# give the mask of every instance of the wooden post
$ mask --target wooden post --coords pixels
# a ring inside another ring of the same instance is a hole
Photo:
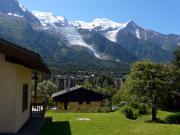
[[[30,118],[32,118],[32,102],[30,105]]]
[[[35,80],[34,89],[34,96],[36,99],[37,95],[37,91],[38,79],[37,73],[35,73],[34,80]]]

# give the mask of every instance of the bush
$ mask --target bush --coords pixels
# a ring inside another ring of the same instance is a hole
[[[38,95],[41,96],[47,96],[51,97],[52,94],[58,91],[57,89],[57,85],[52,82],[49,80],[41,82],[38,84],[37,92],[38,90]]]
[[[138,110],[139,108],[139,114],[144,115],[145,114],[149,114],[150,111],[148,110],[150,110],[148,105],[146,104],[140,104]]]
[[[130,102],[130,105],[132,108],[139,109],[140,103],[141,102],[137,102],[133,101],[135,102]]]
[[[126,118],[134,120],[137,119],[137,113],[136,112],[132,107],[128,106],[124,106],[121,110],[121,111],[125,116]]]
[[[98,107],[96,108],[76,108],[72,109],[68,108],[68,110],[58,110],[58,112],[66,112],[81,113],[108,113],[112,111],[111,108],[107,107]]]
[[[173,114],[170,115],[165,118],[166,123],[171,124],[180,124],[180,111],[179,113]]]
[[[46,104],[50,107],[52,107],[56,106],[56,102],[54,102],[52,97],[48,97],[48,104]]]
[[[124,107],[122,106],[128,105],[128,102],[124,101],[121,101],[118,105],[120,107]]]
[[[150,110],[149,106],[148,105],[148,104],[137,102],[131,102],[130,105],[132,108],[139,110],[139,114],[142,115],[149,114]]]

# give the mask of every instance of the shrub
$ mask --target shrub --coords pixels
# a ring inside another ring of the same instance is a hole
[[[149,114],[150,110],[149,106],[148,105],[148,104],[137,102],[131,102],[130,105],[132,108],[139,110],[139,113],[140,115]]]
[[[108,113],[112,111],[111,108],[107,107],[98,107],[96,108],[74,108],[72,109],[68,108],[68,110],[60,110],[57,112],[66,112],[81,113]]]
[[[130,102],[130,105],[132,108],[139,109],[140,104],[141,103],[137,102],[133,101],[135,102]]]
[[[56,106],[56,102],[54,102],[52,97],[48,97],[48,104],[46,104],[50,107],[52,107]]]
[[[120,107],[122,107],[128,104],[129,103],[125,101],[121,101],[118,105]]]
[[[121,111],[125,116],[126,118],[134,120],[137,119],[137,113],[136,112],[132,107],[128,106],[124,106],[121,110]]]
[[[139,107],[139,114],[144,115],[145,114],[149,114],[149,110],[150,110],[148,105],[146,104],[140,104]]]
[[[57,85],[52,82],[49,80],[41,82],[38,84],[37,92],[38,90],[38,95],[41,96],[49,96],[49,97],[54,93],[58,91],[57,89]]]
[[[165,118],[166,123],[173,124],[180,124],[180,111],[179,113],[173,114],[170,115]]]

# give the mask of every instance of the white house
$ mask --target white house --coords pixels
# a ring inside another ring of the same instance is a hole
[[[40,56],[40,55],[11,43],[0,39],[0,133],[16,133],[26,122],[30,117],[30,105],[31,101],[32,79],[32,72],[41,72],[48,73],[49,75],[50,72],[48,68],[45,64]]]

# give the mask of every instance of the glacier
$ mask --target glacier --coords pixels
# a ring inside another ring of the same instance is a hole
[[[77,21],[70,22],[70,24],[76,28],[87,29],[91,31],[94,30],[99,32],[108,39],[113,42],[114,42],[118,41],[116,40],[118,32],[124,28],[127,27],[127,26],[130,21],[129,21],[126,23],[120,23],[114,22],[106,18],[97,18],[91,22],[87,23],[89,22]]]
[[[50,12],[46,12],[32,11],[32,14],[38,18],[41,23],[42,27],[46,30],[53,28],[54,31],[55,29],[57,33],[60,34],[60,35],[62,39],[66,44],[66,45],[71,47],[74,46],[78,46],[87,48],[89,51],[93,53],[95,57],[100,59],[101,58],[99,54],[97,52],[92,46],[87,44],[83,39],[81,35],[79,33],[77,29],[72,26],[70,26],[66,18],[62,16],[55,16],[51,13]]]

